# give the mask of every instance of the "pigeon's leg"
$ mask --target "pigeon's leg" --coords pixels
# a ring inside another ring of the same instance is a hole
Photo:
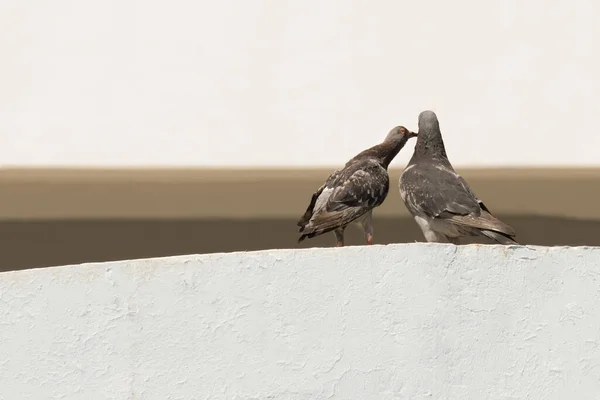
[[[336,239],[337,243],[336,246],[339,247],[343,247],[344,245],[344,228],[342,228],[334,230],[334,232]]]
[[[373,241],[373,227],[372,214],[372,210],[367,213],[362,223],[365,234],[366,240],[367,245],[372,245]]]

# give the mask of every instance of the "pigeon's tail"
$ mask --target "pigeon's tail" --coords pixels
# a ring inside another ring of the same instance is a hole
[[[312,236],[305,234],[304,234],[299,237],[298,242],[299,243],[303,241],[307,238],[309,238]]]
[[[296,243],[300,243],[306,239],[310,239],[323,233],[325,233],[324,232],[316,230],[311,226],[310,222],[304,223],[303,224],[300,220],[298,224],[299,228],[299,232],[301,235]]]
[[[519,243],[512,238],[512,237],[502,233],[495,231],[481,229],[480,232],[487,237],[495,241],[500,244],[507,245],[518,245]]]
[[[308,233],[304,233],[307,226],[302,226],[298,231],[302,234],[301,235],[298,240],[298,244],[299,243],[308,238],[309,239],[313,238],[322,234],[329,232],[335,228],[325,230],[321,229],[309,231]]]
[[[487,208],[483,208],[480,216],[464,215],[455,215],[450,218],[451,221],[474,234],[481,234],[495,241],[500,244],[509,245],[520,244],[514,240],[515,233],[514,229],[490,214],[487,210]]]

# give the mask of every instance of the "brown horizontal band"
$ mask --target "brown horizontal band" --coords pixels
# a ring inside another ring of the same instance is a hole
[[[260,218],[297,218],[302,215],[314,191],[322,184],[333,168],[303,169],[191,169],[169,168],[119,169],[0,169],[0,220],[81,219],[119,218],[128,219],[150,218],[165,219],[226,218],[237,219]],[[457,168],[494,214],[541,215],[600,220],[600,168],[505,168],[489,169]],[[385,203],[374,212],[376,216],[406,216],[407,212],[399,196],[397,183],[402,169],[390,170],[391,182],[390,193]]]

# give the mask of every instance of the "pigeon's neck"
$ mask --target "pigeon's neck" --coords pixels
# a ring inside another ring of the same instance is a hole
[[[444,143],[440,132],[432,131],[425,131],[423,132],[419,131],[415,148],[411,163],[419,158],[429,158],[436,159],[440,161],[448,161]]]
[[[393,138],[385,141],[362,152],[358,154],[355,158],[372,158],[377,160],[386,170],[391,162],[405,145],[408,139],[407,137],[398,135]]]

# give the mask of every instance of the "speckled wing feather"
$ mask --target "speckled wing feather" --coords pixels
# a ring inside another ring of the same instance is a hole
[[[420,163],[406,169],[401,178],[400,189],[403,200],[406,206],[412,214],[428,218],[439,218],[463,227],[497,231],[510,236],[515,236],[514,230],[494,217],[485,206],[475,195],[470,187],[464,179],[450,168],[442,164],[432,163]]]
[[[356,160],[347,164],[344,169],[331,175],[326,182],[313,196],[305,214],[298,222],[302,235],[300,241],[343,227],[360,217],[367,212],[383,203],[389,191],[389,179],[387,171],[378,162],[368,159]]]

